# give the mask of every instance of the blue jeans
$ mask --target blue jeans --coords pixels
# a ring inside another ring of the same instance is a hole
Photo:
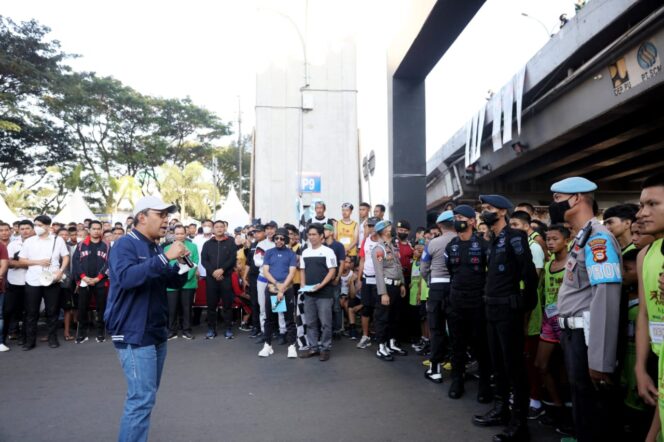
[[[167,351],[167,346],[165,341],[163,344],[140,347],[128,345],[126,349],[116,349],[124,372],[128,387],[118,438],[118,442],[135,442],[148,440],[149,424],[151,412],[156,400],[156,396],[159,386]]]

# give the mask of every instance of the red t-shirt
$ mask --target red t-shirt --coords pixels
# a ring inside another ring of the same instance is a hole
[[[4,244],[0,242],[0,260],[8,260],[9,258],[7,248]],[[6,270],[2,276],[2,279],[0,283],[0,291],[1,293],[5,293],[5,288],[6,282],[7,272]]]
[[[400,260],[404,275],[406,277],[410,276],[411,267],[412,263],[413,249],[411,245],[407,242],[403,242],[399,241],[398,244],[399,248]]]

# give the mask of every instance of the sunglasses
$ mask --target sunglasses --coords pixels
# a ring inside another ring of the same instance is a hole
[[[283,236],[275,236],[274,239],[276,241],[286,241],[286,238]]]

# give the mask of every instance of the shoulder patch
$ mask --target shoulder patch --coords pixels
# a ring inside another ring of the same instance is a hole
[[[510,239],[510,243],[516,255],[522,255],[524,252],[524,247],[522,239],[520,236],[515,236],[511,238]]]
[[[585,262],[591,286],[592,285],[622,282],[622,273],[620,255],[608,233],[604,232],[597,232],[590,237],[584,246]]]

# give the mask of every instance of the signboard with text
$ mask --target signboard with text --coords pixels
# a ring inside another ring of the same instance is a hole
[[[299,191],[303,193],[321,193],[321,177],[320,173],[303,173],[300,177]]]

